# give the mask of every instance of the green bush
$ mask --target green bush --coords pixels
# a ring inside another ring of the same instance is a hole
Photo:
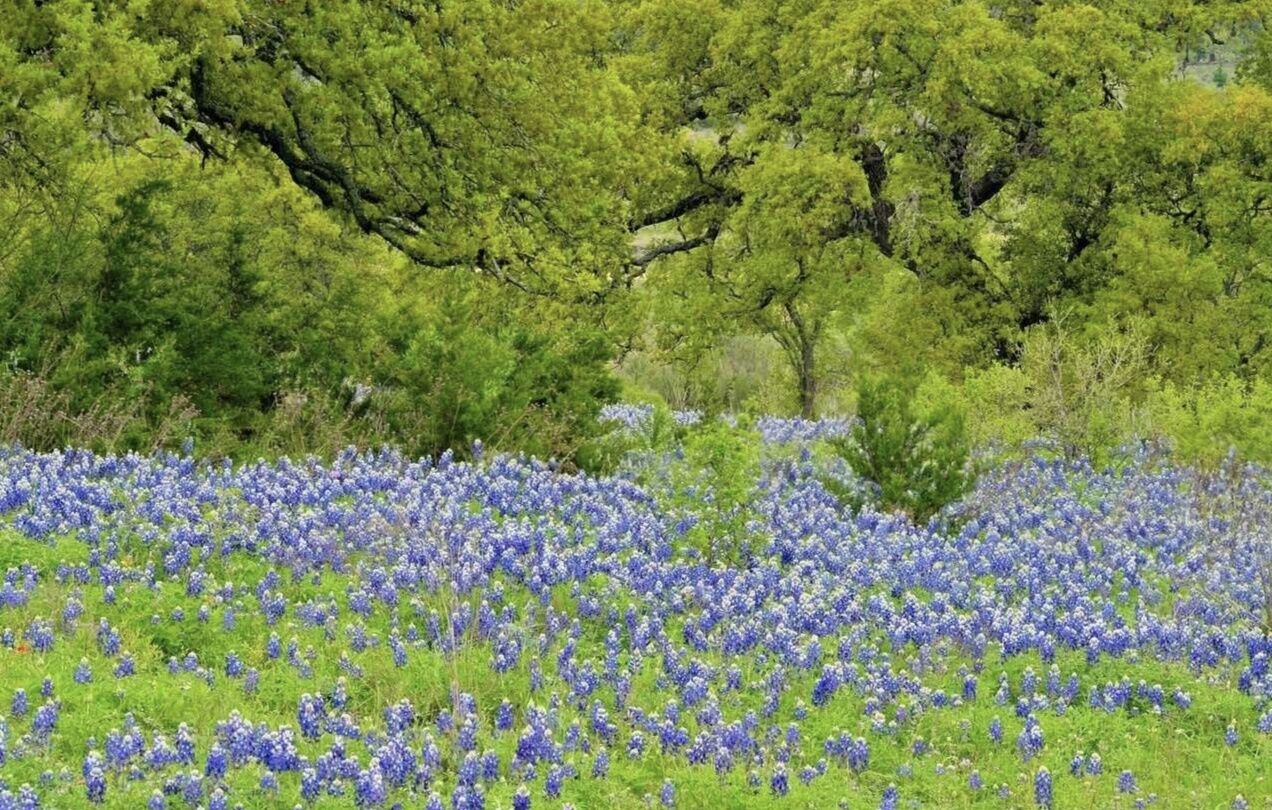
[[[1153,433],[1170,442],[1177,459],[1208,468],[1216,468],[1231,451],[1242,459],[1267,464],[1272,463],[1272,384],[1262,380],[1244,381],[1234,376],[1224,376],[1194,387],[1183,387],[1168,383],[1150,396],[1148,406]]]
[[[968,416],[967,435],[978,451],[988,450],[1015,455],[1037,440],[1044,440],[1069,458],[1086,457],[1099,465],[1118,462],[1125,445],[1148,435],[1144,402],[1153,388],[1150,346],[1140,332],[1133,328],[1090,335],[1069,330],[1062,315],[1052,321],[1027,331],[1023,338],[1019,366],[996,364],[966,372],[963,383],[948,397]]]
[[[683,459],[673,467],[671,478],[673,497],[694,510],[700,518],[687,534],[688,544],[699,551],[708,564],[728,563],[740,565],[749,555],[747,524],[751,518],[760,472],[760,439],[744,423],[734,427],[718,419],[709,419],[688,433],[683,442]],[[707,509],[701,509],[704,501],[711,506]]]
[[[971,415],[967,420],[967,428],[970,440],[977,449],[988,448],[1007,453],[1018,451],[1025,443],[1038,438],[1041,432],[1030,400],[1032,389],[1029,380],[1020,368],[996,364],[985,368],[972,370],[967,373],[958,394],[965,413]]]
[[[969,456],[969,443],[962,412],[946,399],[920,401],[918,377],[890,376],[863,382],[858,389],[858,424],[849,437],[837,440],[834,444],[856,473],[878,484],[880,502],[885,508],[902,510],[919,522],[925,521],[946,505],[962,495],[971,480],[966,470]]]
[[[665,473],[664,468],[670,455],[684,438],[685,429],[677,425],[671,410],[662,399],[646,395],[622,399],[640,406],[645,405],[651,408],[648,420],[640,429],[632,430],[625,426],[615,426],[585,441],[574,456],[574,461],[580,469],[595,475],[610,475],[625,467],[637,473],[643,484],[657,486],[656,478]]]

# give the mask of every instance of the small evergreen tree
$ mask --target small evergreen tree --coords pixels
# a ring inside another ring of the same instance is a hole
[[[916,403],[917,375],[907,375],[865,381],[858,387],[858,424],[850,436],[836,441],[837,448],[857,474],[878,484],[880,503],[887,508],[903,510],[917,521],[925,521],[942,508],[962,495],[970,480],[965,470],[969,455],[969,444],[962,414],[949,403],[940,403],[921,410]]]

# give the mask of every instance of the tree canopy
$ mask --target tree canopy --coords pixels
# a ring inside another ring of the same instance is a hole
[[[1272,74],[1266,0],[1109,2],[744,0],[178,0],[127,2],[16,2],[0,22],[0,285],[7,320],[0,333],[11,370],[49,375],[83,391],[143,380],[239,427],[277,406],[284,392],[312,386],[331,394],[353,379],[378,391],[432,391],[458,413],[428,446],[432,449],[484,434],[519,409],[561,415],[550,435],[581,419],[556,407],[615,390],[606,365],[636,352],[690,371],[736,335],[761,336],[790,370],[790,406],[808,416],[819,411],[834,366],[854,375],[923,366],[956,383],[989,368],[1025,369],[1032,336],[1064,314],[1065,333],[1082,342],[1131,332],[1147,346],[1144,376],[1184,388],[1227,377],[1246,387],[1269,375],[1269,163]],[[1208,85],[1186,75],[1188,56],[1208,48],[1231,56],[1232,74]],[[437,394],[441,368],[475,369],[468,393]]]

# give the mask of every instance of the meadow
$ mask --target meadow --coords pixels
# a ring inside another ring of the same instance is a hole
[[[26,0],[0,10],[0,809],[504,810],[1272,808],[1272,0]]]
[[[1144,450],[1105,470],[1045,453],[989,466],[969,493],[922,525],[870,505],[847,506],[824,485],[833,463],[820,447],[848,423],[765,419],[747,433],[760,455],[730,549],[697,542],[725,509],[706,482],[675,483],[682,450],[631,455],[609,475],[568,472],[544,461],[495,454],[412,460],[392,451],[347,452],[332,461],[214,462],[183,454],[0,451],[0,628],[0,808],[648,808],[1272,807],[1272,639],[1268,634],[1271,498],[1264,469],[1234,464],[1204,475]],[[608,408],[622,432],[641,431],[647,412]],[[692,434],[699,415],[679,414],[679,430]]]

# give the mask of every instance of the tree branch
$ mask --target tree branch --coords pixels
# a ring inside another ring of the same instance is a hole
[[[702,188],[661,208],[646,213],[639,217],[629,221],[628,226],[629,231],[635,232],[650,226],[670,221],[712,204],[731,205],[741,201],[741,193],[732,189]]]
[[[657,259],[666,256],[689,251],[714,241],[719,234],[720,229],[718,224],[712,224],[700,235],[679,241],[656,245],[644,251],[639,252],[632,258],[632,265],[638,268],[644,268]]]

